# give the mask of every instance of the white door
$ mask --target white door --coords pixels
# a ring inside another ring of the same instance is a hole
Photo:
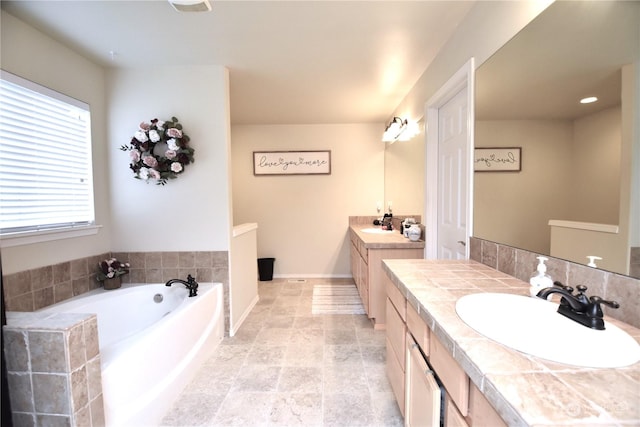
[[[426,233],[425,258],[430,259],[464,259],[469,257],[468,238],[472,235],[473,221],[473,179],[472,166],[474,109],[473,104],[474,82],[474,61],[472,57],[468,62],[445,83],[427,103],[426,112],[427,121],[425,219]]]
[[[438,259],[466,259],[467,224],[466,218],[467,196],[467,159],[467,97],[465,88],[439,109],[438,162]]]

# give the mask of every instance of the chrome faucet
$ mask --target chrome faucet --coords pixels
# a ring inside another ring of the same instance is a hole
[[[170,280],[166,282],[165,286],[170,286],[174,283],[180,283],[186,286],[189,291],[189,297],[193,297],[198,295],[197,294],[198,284],[193,277],[189,274],[186,281],[179,279],[170,279]]]
[[[596,296],[587,297],[585,293],[587,287],[582,285],[576,286],[578,293],[573,294],[573,288],[563,285],[559,282],[554,282],[554,286],[541,290],[536,296],[546,300],[549,295],[556,293],[562,295],[557,312],[587,327],[598,330],[605,330],[601,303],[615,309],[619,308],[619,303],[615,301],[608,301]]]

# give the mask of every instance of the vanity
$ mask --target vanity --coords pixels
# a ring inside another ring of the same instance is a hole
[[[349,235],[350,239],[350,262],[352,275],[367,315],[372,321],[375,329],[384,329],[386,313],[385,305],[386,295],[384,284],[385,274],[382,268],[382,259],[407,259],[424,258],[424,240],[413,242],[406,238],[397,230],[384,233],[376,233],[368,232],[372,228],[373,218],[350,217]]]
[[[484,293],[528,295],[528,283],[472,260],[389,259],[382,262],[386,297],[387,374],[407,426],[438,425],[441,411],[445,426],[471,426],[594,425],[638,425],[640,418],[640,362],[617,368],[587,368],[553,362],[513,350],[478,333],[461,320],[456,311],[456,302],[466,295]],[[621,330],[640,342],[640,330],[609,317],[605,311],[605,323]]]

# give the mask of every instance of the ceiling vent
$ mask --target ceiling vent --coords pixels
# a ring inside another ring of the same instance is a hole
[[[180,12],[207,12],[212,10],[209,0],[169,0],[169,2],[174,8],[176,10]]]

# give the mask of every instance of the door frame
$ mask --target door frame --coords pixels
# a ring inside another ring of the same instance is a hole
[[[439,157],[438,146],[439,124],[439,109],[462,90],[466,90],[467,104],[467,163],[466,167],[468,171],[467,188],[467,210],[466,215],[467,231],[467,240],[465,248],[466,258],[469,259],[470,247],[468,239],[473,233],[473,174],[474,125],[475,61],[472,56],[427,102],[425,106],[426,127],[425,194],[425,225],[426,229],[425,246],[425,259],[437,259],[438,255],[438,173]]]

